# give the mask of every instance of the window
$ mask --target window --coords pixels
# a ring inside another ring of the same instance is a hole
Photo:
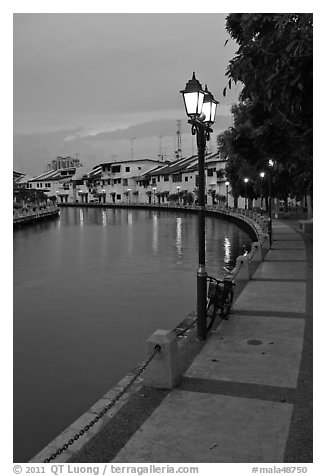
[[[156,185],[156,179],[154,176],[152,179],[152,185]]]
[[[121,198],[121,194],[117,194],[116,198],[118,199],[116,200],[120,200]]]
[[[125,172],[130,172],[130,167],[128,166],[125,167]]]
[[[199,185],[199,177],[197,174],[195,177],[195,186],[198,187]]]
[[[164,176],[164,180],[165,182],[169,181],[169,176],[167,175]]]
[[[141,166],[138,166],[138,170],[141,170]]]
[[[160,176],[157,177],[157,182],[160,182]]]
[[[208,168],[207,171],[207,175],[208,177],[212,177],[214,172],[214,169],[212,168]]]
[[[126,186],[128,185],[128,179],[123,179],[123,185]]]
[[[172,181],[175,182],[180,182],[182,181],[182,177],[181,173],[177,173],[179,174],[173,174],[172,177]]]
[[[185,176],[185,182],[188,182],[188,176]]]
[[[115,165],[113,166],[112,167],[112,173],[119,173],[121,169],[121,166],[119,165]]]

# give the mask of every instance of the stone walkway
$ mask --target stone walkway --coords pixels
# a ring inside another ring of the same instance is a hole
[[[274,220],[273,225],[273,246],[257,269],[236,300],[229,320],[223,322],[217,327],[184,374],[180,386],[172,390],[163,390],[141,387],[133,397],[118,412],[92,439],[70,458],[69,462],[164,463],[252,463],[312,462],[312,240],[299,233],[285,222]]]
[[[235,303],[232,316],[220,325],[186,372],[180,386],[168,394],[158,407],[114,458],[114,462],[176,462],[205,462],[209,463],[228,462],[312,462],[311,400],[302,403],[299,420],[295,406],[299,404],[302,390],[298,381],[303,353],[306,321],[313,318],[307,307],[307,253],[303,237],[286,224],[276,221],[273,226],[273,246]],[[306,411],[308,418],[303,418]]]

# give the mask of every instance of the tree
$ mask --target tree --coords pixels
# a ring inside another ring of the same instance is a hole
[[[240,170],[247,167],[259,169],[265,168],[269,157],[277,161],[277,169],[274,175],[275,187],[278,195],[292,194],[297,196],[303,193],[312,194],[312,62],[313,58],[312,43],[312,14],[231,14],[227,16],[226,29],[239,45],[236,55],[230,62],[227,71],[230,89],[233,81],[243,83],[239,104],[233,108],[234,126],[223,133],[219,141],[221,146],[233,162],[228,165],[228,176],[236,193],[240,193],[241,187],[236,178],[236,167],[240,165]]]

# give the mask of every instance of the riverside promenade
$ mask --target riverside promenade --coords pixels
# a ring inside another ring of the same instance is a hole
[[[238,292],[229,320],[220,321],[205,343],[195,342],[196,350],[195,356],[189,357],[189,365],[184,370],[179,385],[171,389],[161,389],[144,386],[140,377],[133,391],[123,397],[114,411],[110,411],[82,437],[55,458],[52,462],[98,463],[103,462],[134,463],[308,463],[312,461],[312,235],[300,233],[296,222],[273,220],[273,246],[255,267],[250,280],[238,287]],[[32,462],[41,462],[75,433],[82,423],[86,424],[113,396],[110,392],[78,421],[35,457]]]
[[[42,208],[36,207],[35,206],[35,210],[31,209],[24,211],[20,211],[14,210],[13,215],[13,226],[15,227],[24,225],[34,223],[53,218],[58,217],[60,213],[60,208],[57,206],[46,206]]]

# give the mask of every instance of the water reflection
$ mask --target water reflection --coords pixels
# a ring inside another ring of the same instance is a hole
[[[229,265],[231,258],[231,244],[229,239],[228,236],[225,236],[224,241],[224,260],[225,264]]]
[[[179,258],[182,257],[182,219],[181,217],[177,217],[176,220],[176,246],[177,254]],[[178,263],[180,263],[180,260],[178,260]]]
[[[157,253],[158,249],[158,217],[156,213],[154,215],[153,213],[153,218],[152,237],[152,248],[155,254]]]
[[[131,255],[133,251],[133,221],[132,212],[128,211],[127,220],[127,237],[128,235],[127,242],[127,251],[129,255]]]
[[[79,223],[82,228],[84,225],[84,210],[81,208],[79,211]]]
[[[102,213],[102,223],[103,227],[106,227],[107,225],[107,212],[104,210]]]

